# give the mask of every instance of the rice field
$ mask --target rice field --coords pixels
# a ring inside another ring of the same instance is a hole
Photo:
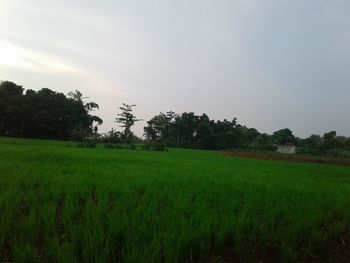
[[[231,250],[235,258],[255,258],[271,256],[277,261],[291,262],[323,251],[330,240],[336,240],[350,225],[350,167],[317,164],[297,163],[226,157],[211,151],[203,151],[171,149],[167,153],[141,150],[106,149],[101,145],[95,149],[76,148],[76,143],[4,138],[0,138],[0,262],[225,262],[224,254]]]

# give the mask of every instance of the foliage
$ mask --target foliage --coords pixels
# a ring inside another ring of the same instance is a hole
[[[77,143],[77,147],[80,148],[96,148],[97,146],[97,142],[95,141],[90,140],[86,141]]]
[[[155,116],[149,121],[144,129],[146,138],[152,141],[162,141],[168,145],[186,148],[217,149],[237,148],[244,142],[239,141],[239,136],[243,131],[243,126],[238,125],[235,118],[231,121],[226,120],[217,122],[210,120],[206,113],[200,116],[196,115],[192,112],[185,112],[180,115],[170,111],[165,114],[161,112],[160,114]]]
[[[106,133],[101,135],[100,141],[105,143],[116,144],[123,143],[122,136],[121,137],[121,132],[117,131],[112,128],[109,132]]]
[[[167,150],[167,145],[162,140],[159,140],[155,141],[149,141],[144,144],[143,147],[144,150],[148,150],[161,151],[167,151],[168,149]]]
[[[44,88],[38,91],[31,90],[27,90],[25,94],[23,93],[24,89],[20,86],[8,81],[5,81],[0,83],[0,135],[4,136],[23,137],[41,138],[64,139],[72,139],[82,141],[91,137],[96,137],[97,131],[97,126],[101,124],[102,120],[98,117],[94,115],[90,115],[90,112],[98,108],[97,104],[93,102],[84,103],[82,95],[78,90],[73,93],[69,93],[68,97],[63,94]]]
[[[152,149],[156,151],[163,151],[167,150],[167,148],[166,144],[160,141],[155,141],[157,142],[153,142],[152,145]]]
[[[124,146],[120,144],[118,144],[106,143],[105,145],[104,143],[104,147],[107,149],[124,149]]]
[[[296,139],[291,130],[287,128],[276,131],[276,132],[273,133],[272,138],[274,143],[278,145],[290,144],[294,144],[296,143]]]
[[[249,128],[238,123],[236,117],[230,121],[226,120],[220,121],[211,120],[206,114],[196,115],[193,112],[177,114],[171,111],[166,113],[161,112],[149,120],[144,128],[144,134],[147,139],[152,142],[161,142],[171,147],[222,150],[261,151],[276,151],[278,145],[291,144],[298,146],[298,152],[303,153],[308,153],[316,155],[334,155],[338,153],[343,153],[340,155],[346,155],[344,152],[350,151],[350,138],[341,136],[337,136],[335,131],[327,133],[322,137],[318,135],[311,135],[309,138],[303,139],[295,137],[290,129],[286,128],[276,131],[271,135],[264,133],[260,133],[256,128]]]
[[[6,81],[0,83],[0,136],[58,139],[80,141],[85,148],[85,141],[93,141],[110,144],[142,144],[143,140],[130,131],[135,122],[140,121],[133,113],[134,105],[123,103],[120,108],[121,112],[115,120],[124,130],[120,132],[113,129],[104,134],[98,134],[98,127],[102,123],[102,119],[91,113],[95,110],[99,109],[99,105],[92,101],[86,102],[87,98],[79,91],[69,92],[67,96],[61,93],[45,88],[38,91],[26,90],[12,82]],[[260,133],[257,129],[247,127],[238,123],[236,117],[231,120],[212,120],[204,113],[198,116],[192,112],[186,112],[179,114],[172,111],[160,113],[149,120],[144,128],[144,136],[155,145],[149,148],[165,149],[165,146],[174,147],[220,150],[263,151],[276,151],[277,145],[290,144],[296,145],[299,153],[330,156],[346,156],[350,149],[350,137],[338,136],[335,131],[330,131],[322,136],[314,134],[305,139],[295,137],[290,129],[286,128],[276,131],[271,135]]]
[[[114,144],[110,143],[106,143],[105,145],[104,143],[104,147],[107,149],[113,149],[114,148]]]
[[[133,113],[133,107],[137,106],[136,105],[132,105],[123,103],[121,107],[119,108],[122,112],[117,115],[120,116],[115,119],[115,122],[122,124],[119,126],[124,128],[124,130],[122,134],[121,133],[124,143],[130,143],[130,139],[131,139],[133,135],[131,131],[131,127],[133,126],[135,122],[140,121],[141,121],[141,119],[137,119],[135,115]]]
[[[152,150],[152,146],[151,143],[146,143],[142,145],[142,149],[145,150]]]
[[[237,119],[233,117],[232,121],[225,120],[221,121],[217,121],[211,120],[206,114],[196,115],[193,112],[178,114],[171,111],[165,114],[161,112],[146,123],[148,124],[144,129],[146,138],[152,141],[161,141],[167,145],[174,147],[206,149],[224,150],[231,149],[247,149],[250,147],[261,147],[257,139],[260,134],[255,128],[248,128],[237,123]],[[272,143],[269,139],[269,144],[273,144]]]
[[[134,144],[126,144],[125,147],[125,149],[132,150],[136,150],[136,145]]]
[[[314,135],[314,134],[307,138],[301,141],[302,152],[308,153],[314,155],[325,155],[337,157],[345,157],[349,155],[350,149],[350,137],[338,136],[334,130],[330,132],[326,133],[321,137],[320,135]]]

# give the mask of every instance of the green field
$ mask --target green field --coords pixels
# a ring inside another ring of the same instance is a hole
[[[350,224],[350,167],[269,161],[224,157],[215,152],[173,149],[168,152],[155,152],[151,151],[106,149],[101,146],[95,149],[76,148],[74,143],[0,138],[0,261],[27,262],[201,262],[221,262],[226,249],[233,249],[237,257],[258,254],[267,254],[273,251],[284,261],[293,261],[299,257],[321,252],[330,240],[337,239]]]

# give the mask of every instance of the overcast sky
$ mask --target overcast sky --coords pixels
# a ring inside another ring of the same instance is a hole
[[[278,129],[288,127],[297,135],[303,137],[313,133],[322,134],[327,131],[337,130],[339,134],[350,136],[350,1],[332,0],[226,0],[172,0],[128,0],[59,0],[0,0],[0,79],[13,81],[27,89],[39,89],[45,87],[65,93],[77,89],[100,105],[99,115],[104,121],[101,131],[106,131],[119,125],[113,123],[121,102],[137,104],[135,112],[138,117],[148,120],[160,111],[207,113],[211,118],[220,119],[237,117],[240,123],[270,133]],[[134,129],[138,135],[142,135],[145,122],[138,124]]]

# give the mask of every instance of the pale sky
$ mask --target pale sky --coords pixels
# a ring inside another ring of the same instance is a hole
[[[101,106],[97,113],[104,121],[101,132],[118,127],[114,119],[122,102],[137,104],[135,112],[138,117],[148,120],[160,111],[207,113],[211,118],[220,119],[237,117],[240,123],[267,133],[287,127],[293,130],[295,135],[305,137],[313,133],[320,134],[335,129],[339,134],[350,136],[350,0],[211,0],[142,0],[138,1],[132,0],[68,0],[0,0],[0,79],[13,81],[27,89],[39,89],[45,87],[65,93],[78,89]],[[142,135],[145,121],[133,128],[137,135]]]

